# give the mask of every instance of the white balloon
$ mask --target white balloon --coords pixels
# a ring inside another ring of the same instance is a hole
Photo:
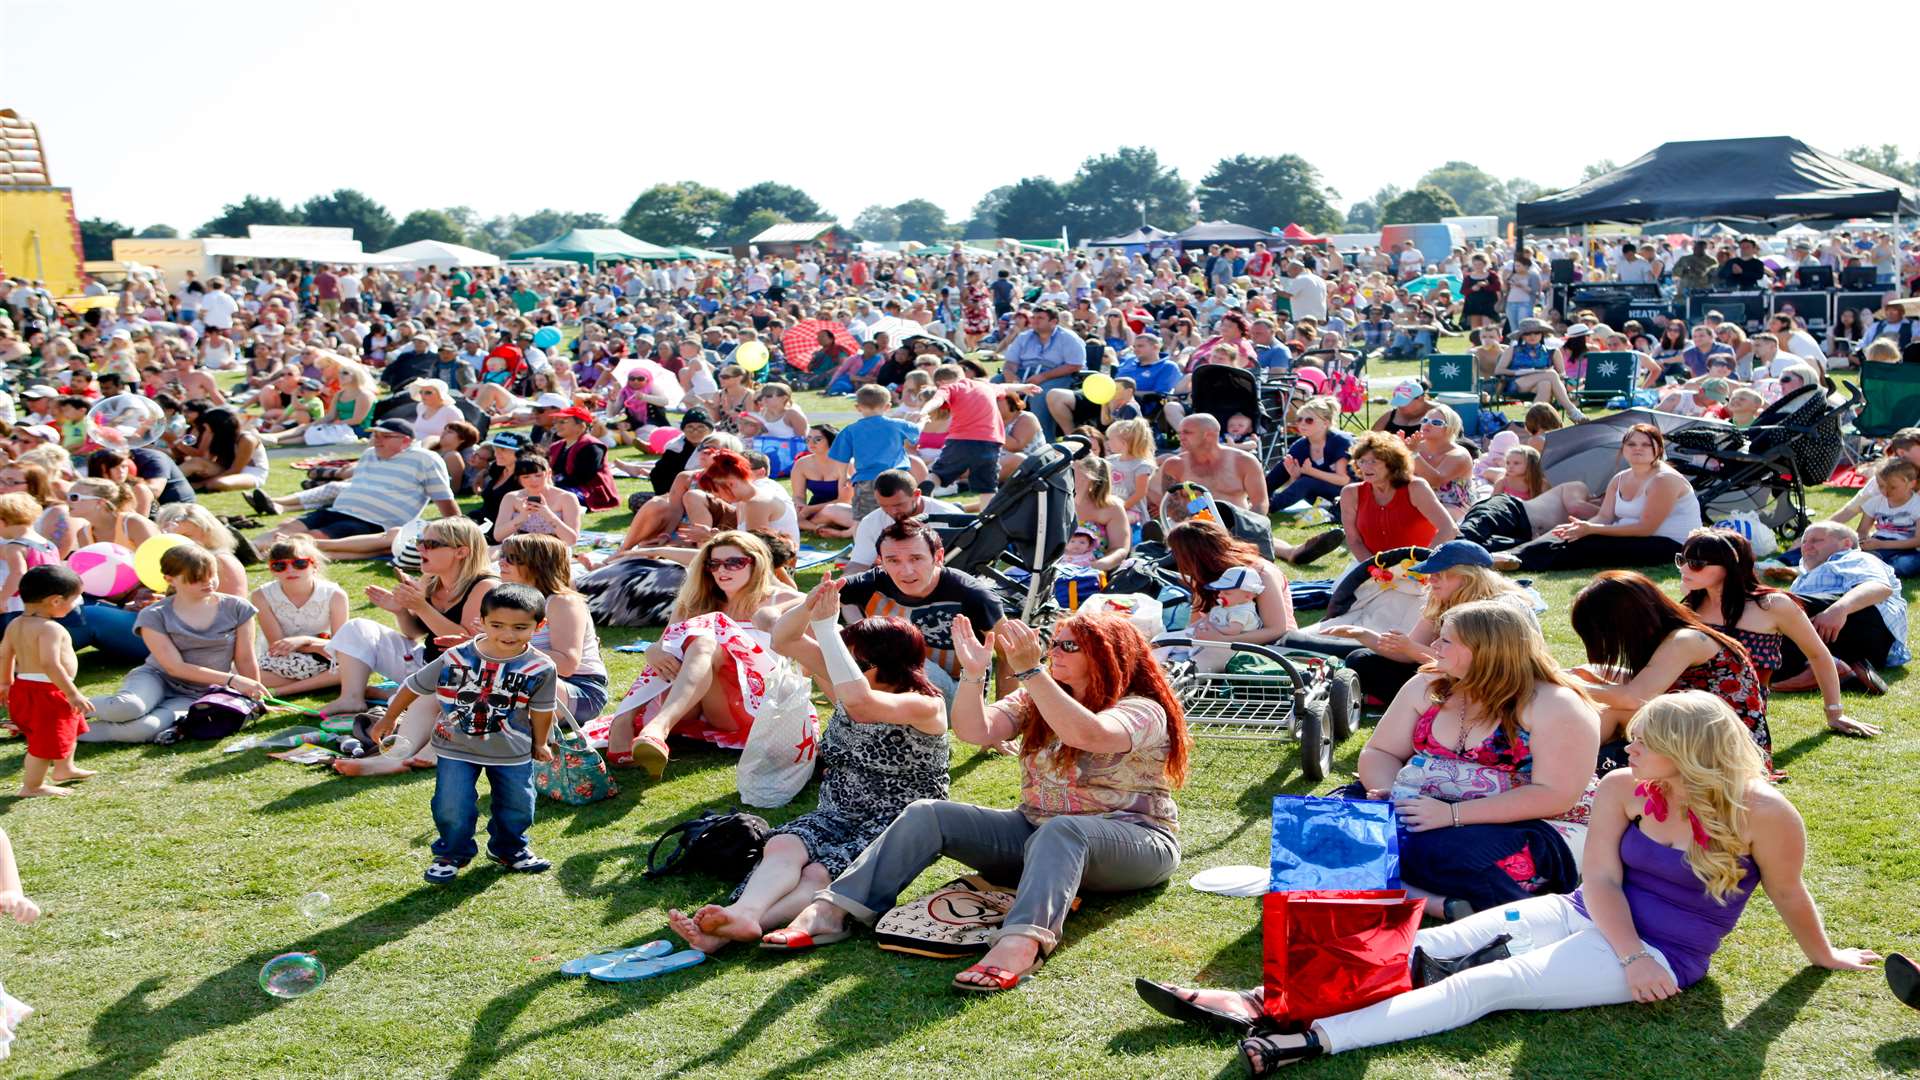
[[[148,398],[129,393],[123,393],[101,399],[91,407],[85,419],[85,429],[90,440],[104,447],[127,449],[151,445],[162,436],[166,424],[164,412],[157,403]]]

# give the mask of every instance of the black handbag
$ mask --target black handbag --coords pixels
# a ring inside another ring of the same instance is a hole
[[[743,881],[758,863],[771,828],[765,820],[755,815],[731,809],[725,813],[708,811],[670,827],[649,849],[644,877],[649,880],[684,871],[691,871],[730,881]],[[675,844],[656,861],[660,848],[671,839]]]

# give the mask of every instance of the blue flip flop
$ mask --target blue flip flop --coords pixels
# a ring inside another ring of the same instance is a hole
[[[653,959],[665,956],[673,951],[674,946],[666,940],[656,940],[640,946],[581,957],[564,963],[560,970],[565,975],[586,975],[598,970],[628,961]]]
[[[644,979],[694,966],[705,961],[707,954],[694,950],[684,950],[664,957],[626,961],[594,970],[588,973],[591,978],[601,981],[619,983]]]

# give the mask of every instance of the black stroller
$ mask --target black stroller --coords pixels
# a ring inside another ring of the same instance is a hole
[[[977,515],[930,515],[929,521],[939,533],[946,550],[945,565],[982,579],[998,590],[1008,611],[1018,610],[1022,621],[1034,626],[1044,604],[1052,599],[1051,566],[1064,550],[1073,523],[1072,463],[1090,453],[1091,445],[1084,437],[1069,436],[1030,455]],[[1003,561],[1024,576],[1018,580],[999,564]]]
[[[1666,434],[1668,463],[1687,477],[1696,492],[1703,518],[1710,522],[1751,510],[1784,542],[1799,536],[1809,522],[1805,487],[1824,483],[1844,455],[1842,424],[1862,400],[1857,386],[1847,384],[1847,399],[1835,404],[1820,387],[1803,387],[1771,404],[1744,430],[1716,421],[1699,421],[1681,426]]]
[[[1252,370],[1209,363],[1192,372],[1189,413],[1204,413],[1214,417],[1224,430],[1229,418],[1238,413],[1252,419],[1259,446],[1256,456],[1264,469],[1271,469],[1285,449],[1285,414],[1292,383],[1290,379],[1263,380]]]

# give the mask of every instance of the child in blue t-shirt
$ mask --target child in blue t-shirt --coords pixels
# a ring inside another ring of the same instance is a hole
[[[921,429],[913,423],[883,415],[891,403],[891,394],[883,387],[869,383],[855,392],[855,404],[862,417],[840,431],[828,452],[833,461],[851,463],[854,492],[852,507],[853,520],[858,522],[878,506],[872,483],[881,473],[891,469],[909,469],[908,450],[917,444]]]
[[[528,836],[536,807],[532,762],[553,760],[547,741],[554,720],[558,674],[551,660],[528,644],[544,617],[546,599],[529,585],[505,584],[492,588],[481,600],[482,635],[447,651],[409,677],[396,692],[373,736],[383,739],[418,698],[431,696],[439,710],[430,740],[438,758],[432,813],[438,836],[431,846],[434,859],[423,875],[430,884],[448,883],[476,854],[477,782],[484,771],[491,789],[488,856],[514,873],[540,873],[551,865],[531,852]]]

